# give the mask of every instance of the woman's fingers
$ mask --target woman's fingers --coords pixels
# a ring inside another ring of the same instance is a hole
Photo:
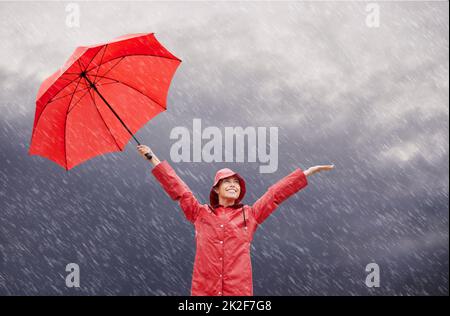
[[[317,171],[321,171],[323,170],[327,171],[333,169],[334,167],[334,165],[319,165],[321,166],[317,166]]]
[[[144,145],[138,145],[137,148],[139,151],[148,151],[150,150],[148,146]]]
[[[138,144],[137,149],[142,156],[146,156],[144,155],[150,152],[150,148],[148,146],[144,145],[139,145]]]
[[[311,175],[318,172],[325,170],[330,170],[334,168],[334,164],[332,165],[319,165],[312,167],[308,170],[308,175]]]

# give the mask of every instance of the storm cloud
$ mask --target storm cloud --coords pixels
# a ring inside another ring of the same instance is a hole
[[[279,168],[274,174],[259,174],[259,163],[171,163],[202,203],[206,203],[215,171],[228,166],[241,174],[248,182],[245,204],[252,204],[269,186],[298,167],[305,169],[313,165],[335,163],[334,171],[312,176],[306,188],[289,199],[257,230],[252,248],[255,295],[448,295],[449,85],[448,2],[380,2],[380,27],[368,28],[365,2],[79,2],[80,27],[67,27],[66,3],[36,2],[0,2],[0,82],[0,255],[0,294],[7,295],[102,295],[188,295],[195,252],[194,229],[153,178],[149,164],[138,155],[131,141],[124,152],[112,153],[89,160],[68,172],[45,158],[28,155],[35,110],[35,98],[41,82],[63,64],[77,46],[100,43],[124,34],[154,32],[157,39],[182,62],[169,89],[168,110],[157,116],[136,134],[162,159],[170,160],[170,131],[177,126],[192,128],[193,118],[200,118],[205,126],[279,127]],[[80,264],[82,287],[75,289],[65,287],[65,265],[71,262]],[[366,264],[376,262],[381,270],[380,288],[365,287]]]

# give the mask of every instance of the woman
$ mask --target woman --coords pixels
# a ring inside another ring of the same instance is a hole
[[[172,199],[178,201],[180,206],[186,217],[195,227],[196,251],[191,290],[191,295],[226,296],[249,296],[253,294],[252,272],[250,254],[250,247],[254,232],[261,223],[286,199],[303,188],[308,184],[307,177],[320,171],[333,169],[335,165],[325,165],[315,166],[304,171],[299,168],[270,187],[266,193],[251,206],[240,204],[246,192],[246,185],[244,179],[238,174],[227,168],[219,170],[216,174],[210,193],[210,204],[200,204],[186,184],[179,178],[172,167],[165,161],[161,162],[148,146],[140,145],[136,147],[143,157],[150,160],[154,167],[152,172],[163,188]]]

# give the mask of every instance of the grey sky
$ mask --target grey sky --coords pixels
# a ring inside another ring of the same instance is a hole
[[[255,295],[355,294],[448,294],[448,117],[449,113],[448,2],[380,2],[380,28],[366,27],[366,4],[361,2],[232,2],[191,2],[181,3],[125,2],[80,2],[80,28],[66,27],[66,3],[32,2],[20,3],[0,2],[0,34],[1,122],[0,251],[4,257],[0,280],[0,294],[189,294],[194,247],[192,226],[183,219],[177,206],[162,191],[131,143],[125,152],[95,158],[67,172],[45,159],[27,155],[34,115],[36,94],[41,82],[63,64],[77,46],[103,42],[127,33],[154,32],[161,43],[183,61],[175,76],[169,92],[168,111],[161,114],[139,131],[138,136],[164,159],[169,159],[170,131],[174,126],[192,127],[192,118],[201,118],[204,126],[279,126],[279,170],[273,174],[258,174],[258,163],[230,164],[184,163],[172,164],[204,204],[215,172],[224,165],[235,169],[245,177],[250,188],[244,202],[250,204],[273,183],[297,167],[305,168],[315,164],[335,163],[336,169],[330,173],[314,176],[307,188],[284,203],[255,236],[253,258]],[[64,287],[64,266],[69,262],[78,262],[85,273],[84,286],[77,293]],[[364,286],[365,264],[376,261],[384,272],[380,289],[369,289]]]

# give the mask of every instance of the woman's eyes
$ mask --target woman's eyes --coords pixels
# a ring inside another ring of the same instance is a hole
[[[239,184],[239,181],[237,180],[224,180],[224,183],[230,183]]]

